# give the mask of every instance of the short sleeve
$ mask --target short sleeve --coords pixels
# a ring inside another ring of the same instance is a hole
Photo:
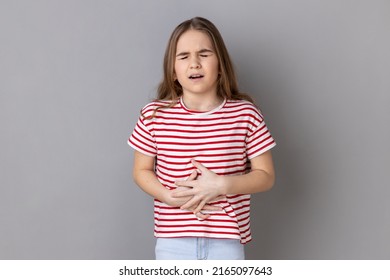
[[[133,131],[128,140],[128,144],[133,148],[143,154],[150,156],[156,156],[157,152],[154,136],[153,135],[148,128],[148,126],[144,124],[144,119],[141,115]]]
[[[248,159],[251,159],[263,153],[276,146],[276,143],[265,123],[263,118],[260,115],[255,122],[256,124],[248,135],[246,141],[246,150]]]

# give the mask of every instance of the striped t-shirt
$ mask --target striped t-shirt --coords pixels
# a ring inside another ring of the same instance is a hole
[[[180,180],[186,180],[195,168],[190,159],[194,159],[218,175],[232,176],[247,173],[250,169],[250,160],[275,146],[275,141],[268,130],[261,114],[253,104],[247,101],[237,100],[225,100],[219,107],[207,112],[199,112],[187,109],[181,99],[172,108],[155,108],[168,105],[168,101],[157,101],[150,103],[143,108],[139,119],[128,141],[129,145],[138,151],[149,156],[156,157],[155,172],[158,179],[167,189],[176,189],[174,182]],[[212,212],[210,217],[205,220],[199,220],[192,212],[167,205],[156,199],[154,201],[154,219],[155,223],[154,232],[156,237],[202,237],[240,239],[242,244],[251,241],[250,222],[250,194],[229,194],[224,198],[212,204],[222,207],[222,211]],[[154,114],[153,119],[148,117]]]

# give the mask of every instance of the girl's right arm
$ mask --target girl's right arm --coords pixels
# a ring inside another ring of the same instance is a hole
[[[136,150],[134,154],[134,159],[133,176],[134,180],[139,187],[148,194],[164,203],[169,205],[178,207],[182,205],[192,197],[184,197],[181,199],[173,198],[169,189],[165,188],[158,180],[155,173],[154,169],[155,161],[155,157],[148,156],[141,153]]]
[[[173,192],[162,185],[157,178],[154,169],[155,162],[155,158],[150,156],[145,155],[135,150],[134,157],[133,178],[137,185],[144,191],[153,197],[168,205],[175,207],[180,207],[193,198],[193,196],[175,197],[172,196]],[[201,210],[219,211],[222,209],[219,207],[205,204]],[[206,219],[211,215],[207,214],[203,214],[202,212],[197,212],[196,214],[199,219]],[[186,181],[191,181],[196,179],[197,175],[195,170]],[[194,211],[198,204],[186,210]]]

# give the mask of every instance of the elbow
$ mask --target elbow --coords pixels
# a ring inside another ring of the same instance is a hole
[[[254,182],[252,191],[250,192],[253,193],[264,192],[268,191],[272,189],[275,183],[275,177],[274,172],[266,172],[268,171],[257,169],[259,170],[253,170],[252,172],[256,174],[256,177],[253,178]]]
[[[270,177],[269,180],[266,190],[267,191],[269,191],[274,187],[275,183],[275,175],[273,174],[268,177]]]
[[[269,191],[274,187],[275,181],[275,174],[273,173],[266,173],[266,177],[265,179],[261,185],[261,191],[264,192]]]
[[[134,183],[138,185],[139,187],[140,177],[140,173],[142,173],[138,171],[140,170],[133,169],[132,176]]]

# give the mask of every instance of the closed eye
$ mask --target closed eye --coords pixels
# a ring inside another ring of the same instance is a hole
[[[209,49],[203,49],[199,51],[199,56],[202,57],[207,57],[213,54],[213,51]]]

